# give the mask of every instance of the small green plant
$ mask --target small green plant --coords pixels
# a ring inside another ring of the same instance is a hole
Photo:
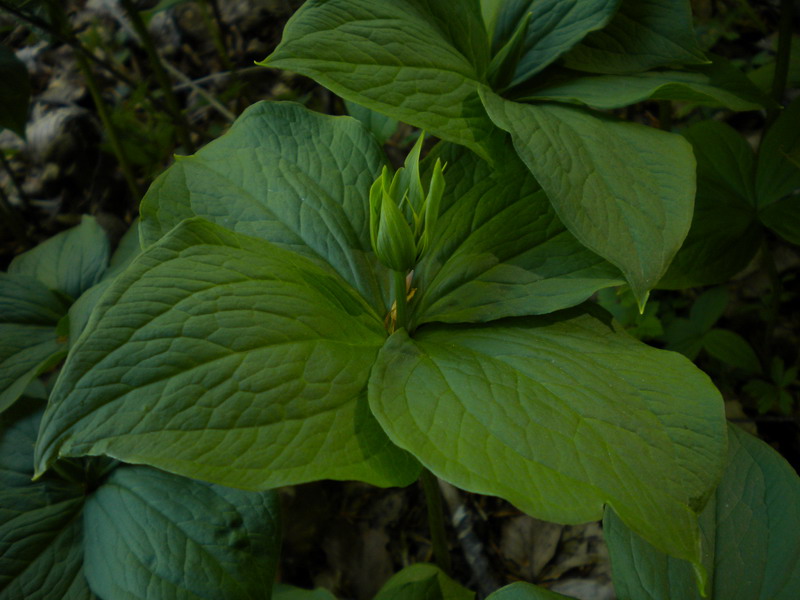
[[[309,0],[288,23],[282,43],[265,64],[309,75],[347,100],[424,129],[441,140],[423,157],[422,137],[395,172],[369,128],[353,118],[320,115],[293,103],[265,102],[249,107],[223,137],[176,163],[157,179],[141,203],[140,252],[96,293],[85,327],[71,335],[68,356],[50,394],[35,443],[36,486],[69,461],[107,458],[157,469],[167,495],[182,494],[184,484],[265,494],[277,487],[325,479],[362,481],[380,486],[403,486],[436,476],[468,491],[501,496],[535,517],[569,524],[605,518],[620,598],[733,597],[791,599],[800,591],[800,551],[791,532],[799,526],[800,480],[772,449],[726,424],[720,393],[686,356],[644,345],[589,299],[597,292],[628,283],[639,311],[665,275],[692,225],[696,179],[693,144],[677,134],[619,120],[602,112],[646,99],[683,100],[740,111],[775,106],[727,64],[708,61],[694,42],[688,2],[553,1]],[[432,565],[415,565],[395,575],[376,598],[471,598],[475,595]],[[126,592],[138,597],[179,598],[192,586],[174,562],[144,561]],[[488,596],[493,600],[564,598],[529,584],[514,584]],[[696,334],[712,354],[717,312],[700,307]],[[728,514],[748,515],[757,544],[741,540]],[[85,567],[92,592],[107,600],[116,594]],[[280,586],[274,598],[330,597]],[[86,539],[84,561],[97,560],[93,539]],[[766,204],[795,215],[783,196]],[[436,560],[444,566],[447,549],[435,541]],[[432,538],[437,540],[442,519],[432,518]],[[248,523],[241,527],[244,538],[260,534]],[[429,502],[436,503],[435,486],[424,485]],[[121,465],[112,477],[140,468]],[[64,265],[72,278],[82,269]]]

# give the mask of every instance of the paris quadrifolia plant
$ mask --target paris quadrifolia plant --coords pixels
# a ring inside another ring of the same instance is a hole
[[[668,271],[692,225],[698,174],[692,137],[616,118],[612,110],[645,100],[681,101],[734,111],[780,109],[731,65],[704,55],[694,39],[689,2],[669,0],[308,0],[287,24],[282,42],[263,64],[309,76],[346,100],[426,131],[395,171],[368,127],[352,117],[323,115],[289,102],[262,102],[248,108],[222,137],[165,170],[142,199],[140,222],[107,276],[108,251],[90,261],[65,258],[53,274],[52,254],[92,256],[88,221],[61,243],[20,256],[0,282],[10,350],[1,368],[10,408],[3,416],[5,460],[3,502],[3,565],[0,598],[45,585],[54,556],[72,553],[56,567],[87,598],[185,598],[201,589],[213,598],[269,598],[279,539],[273,489],[325,479],[404,487],[432,475],[470,492],[500,496],[532,516],[564,524],[605,519],[619,598],[796,598],[800,587],[800,481],[785,461],[761,441],[726,424],[722,398],[708,377],[681,354],[655,349],[631,337],[591,298],[600,290],[627,284],[641,307]],[[470,598],[474,595],[431,565],[417,565],[395,575],[379,598]],[[492,593],[492,600],[561,597],[527,583]],[[36,378],[53,367],[54,352],[67,358],[49,390]],[[45,545],[29,533],[34,514],[47,515]],[[47,400],[43,415],[33,410],[36,395]],[[273,597],[301,592],[280,586]]]

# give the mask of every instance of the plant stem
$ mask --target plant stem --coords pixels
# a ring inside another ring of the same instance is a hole
[[[429,529],[432,543],[435,563],[446,573],[451,573],[450,556],[448,552],[441,494],[437,478],[427,469],[423,469],[420,480],[425,496],[427,508]]]
[[[781,0],[778,42],[776,58],[775,70],[772,83],[772,96],[775,101],[780,104],[782,103],[788,76],[793,28],[794,4],[794,0]]]
[[[783,285],[771,249],[769,241],[765,239],[762,246],[762,264],[764,269],[768,274],[771,286],[771,292],[766,308],[767,312],[766,315],[761,355],[762,367],[765,373],[769,373],[772,360],[772,349],[774,337],[774,332],[778,319],[780,307],[780,301],[783,289]]]
[[[191,140],[189,124],[181,110],[177,98],[173,92],[172,85],[141,15],[134,5],[133,0],[121,0],[122,5],[129,17],[141,44],[147,54],[151,67],[164,96],[164,100],[169,108],[169,112],[176,116],[176,130],[179,141],[186,153],[190,154],[194,152],[194,146]]]
[[[396,328],[408,328],[406,279],[406,273],[399,271],[393,271],[394,279],[394,288],[396,312]]]
[[[97,112],[110,143],[112,150],[117,158],[121,170],[134,200],[138,201],[141,197],[141,191],[134,175],[132,166],[123,147],[116,128],[112,121],[107,107],[104,101],[96,78],[86,58],[80,53],[76,53],[76,59],[81,70],[84,74],[88,88],[93,99]]]

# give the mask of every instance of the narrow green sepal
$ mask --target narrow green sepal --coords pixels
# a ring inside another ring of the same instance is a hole
[[[370,236],[373,249],[380,262],[391,269],[398,271],[407,271],[413,267],[416,256],[416,245],[414,235],[405,217],[391,194],[394,184],[387,190],[388,172],[385,167],[380,178],[374,182],[370,192]]]
[[[418,247],[418,257],[422,254],[431,243],[431,239],[435,233],[435,229],[439,214],[441,201],[445,188],[444,169],[445,167],[438,158],[434,166],[428,191],[424,205],[424,213],[422,233]]]

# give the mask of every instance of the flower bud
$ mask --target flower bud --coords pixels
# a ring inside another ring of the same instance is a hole
[[[390,180],[388,171],[385,166],[382,174],[373,184],[370,190],[370,234],[373,250],[381,263],[395,271],[406,272],[414,267],[417,253],[414,235],[409,224],[391,193],[396,186]]]

